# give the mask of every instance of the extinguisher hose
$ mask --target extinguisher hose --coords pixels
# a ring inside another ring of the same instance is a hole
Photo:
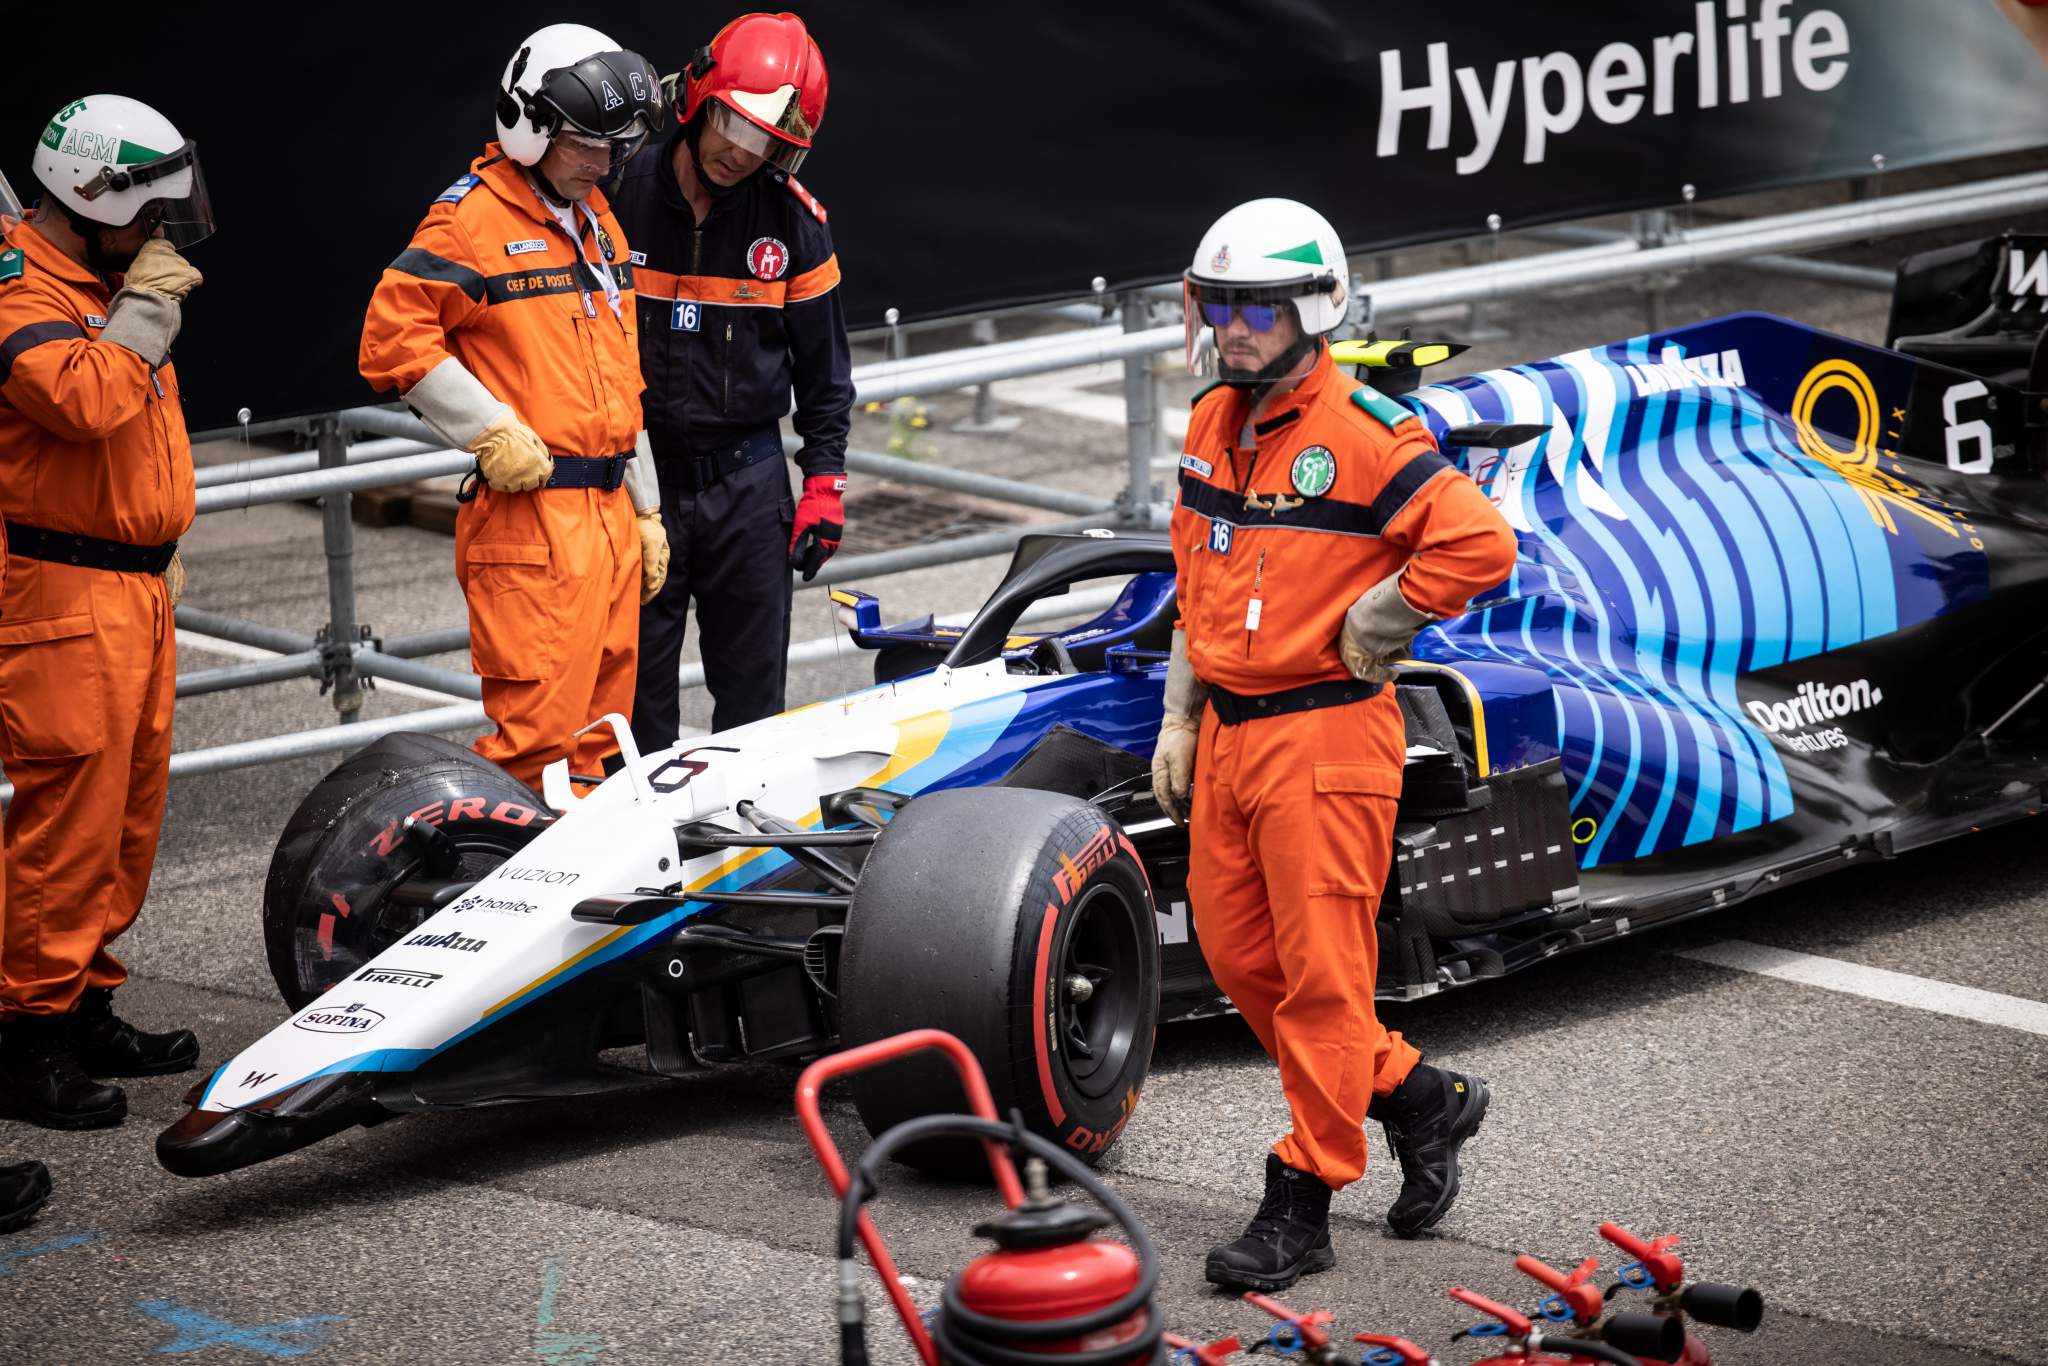
[[[1058,1319],[1019,1321],[985,1316],[960,1302],[955,1279],[945,1285],[935,1336],[945,1361],[962,1366],[1043,1366],[1053,1358],[1067,1366],[1115,1366],[1135,1360],[1163,1360],[1162,1320],[1151,1300],[1161,1274],[1160,1258],[1146,1228],[1122,1200],[1073,1155],[1026,1129],[1020,1120],[1007,1124],[964,1115],[936,1115],[911,1119],[893,1127],[870,1144],[853,1175],[841,1204],[837,1253],[842,1265],[853,1258],[860,1209],[876,1193],[878,1169],[893,1151],[905,1145],[938,1137],[964,1137],[998,1141],[1040,1159],[1079,1187],[1123,1229],[1141,1265],[1137,1282],[1127,1294],[1099,1309]],[[1061,1352],[1057,1357],[1012,1346],[1080,1338],[1118,1324],[1142,1311],[1145,1317],[1137,1334],[1104,1348]],[[858,1325],[847,1325],[842,1332],[842,1362],[866,1362],[866,1343]]]
[[[1593,1361],[1610,1363],[1614,1366],[1642,1366],[1637,1358],[1607,1343],[1563,1334],[1538,1334],[1531,1334],[1528,1344],[1530,1349],[1572,1356]]]

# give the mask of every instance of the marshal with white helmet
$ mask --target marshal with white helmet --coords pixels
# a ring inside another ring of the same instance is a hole
[[[1313,208],[1288,198],[1263,198],[1238,205],[1219,218],[1204,235],[1183,278],[1188,367],[1197,374],[1216,373],[1223,382],[1234,385],[1265,384],[1287,373],[1325,337],[1339,329],[1346,317],[1348,271],[1344,250],[1333,226]],[[1294,345],[1257,371],[1247,372],[1222,364],[1211,341],[1211,330],[1227,325],[1235,312],[1257,333],[1274,328],[1283,310],[1294,312],[1301,335]]]
[[[215,223],[195,143],[184,137],[171,121],[143,102],[119,95],[91,94],[59,110],[40,134],[32,169],[54,204],[89,243],[95,238],[90,226],[123,227],[146,215],[172,245],[183,250],[213,234]]]
[[[523,167],[538,164],[554,138],[566,132],[610,143],[614,173],[635,153],[659,120],[661,105],[660,79],[644,59],[624,49],[601,31],[579,24],[553,24],[536,31],[521,44],[505,67],[495,105],[497,138],[507,158]]]

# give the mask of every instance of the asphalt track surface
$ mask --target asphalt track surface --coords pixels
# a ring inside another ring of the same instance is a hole
[[[1378,1141],[1367,1176],[1335,1200],[1337,1267],[1283,1297],[1297,1307],[1334,1310],[1343,1331],[1399,1331],[1458,1363],[1482,1354],[1447,1337],[1474,1317],[1443,1294],[1457,1283],[1526,1307],[1538,1297],[1509,1261],[1525,1250],[1563,1267],[1606,1249],[1595,1226],[1611,1218],[1645,1234],[1676,1232],[1693,1275],[1760,1286],[1772,1307],[1758,1336],[1712,1335],[1716,1362],[1952,1365],[2048,1357],[2048,1324],[2035,1305],[2048,1265],[2041,1243],[2048,1035],[1682,957],[1733,940],[2042,1003],[2048,957],[2041,826],[2029,821],[1835,876],[1697,921],[1386,1013],[1435,1059],[1492,1082],[1495,1108],[1468,1154],[1465,1196],[1431,1236],[1399,1242],[1381,1224],[1399,1172]],[[195,1076],[132,1081],[128,1123],[113,1131],[65,1135],[0,1123],[0,1162],[36,1155],[52,1166],[58,1191],[35,1225],[0,1240],[0,1362],[236,1361],[586,1363],[835,1360],[830,1255],[834,1209],[793,1118],[794,1067],[720,1069],[591,1102],[551,1102],[402,1120],[226,1177],[187,1182],[156,1167],[151,1146]],[[175,783],[150,902],[118,950],[136,974],[119,1001],[140,1024],[197,1028],[208,1069],[284,1017],[263,960],[258,912],[269,850],[293,806],[332,761],[320,758]],[[1286,1124],[1275,1073],[1239,1020],[1220,1018],[1162,1028],[1143,1101],[1104,1169],[1162,1248],[1165,1321],[1188,1336],[1263,1335],[1263,1317],[1202,1283],[1203,1252],[1238,1233],[1257,1199],[1263,1150]],[[195,604],[310,630],[324,605],[316,512],[287,506],[204,519],[187,542]],[[1121,432],[1067,411],[1018,407],[1025,427],[1007,438],[950,434],[967,396],[933,399],[927,440],[947,463],[1108,494],[1121,484]],[[920,1305],[984,1246],[967,1231],[995,1208],[989,1193],[899,1173],[876,1213]],[[459,620],[447,538],[403,528],[360,535],[361,615],[392,635]],[[1882,297],[1729,270],[1678,284],[1663,300],[1666,323],[1761,306],[1866,338],[1882,331]],[[1514,335],[1462,358],[1473,369],[1641,331],[1641,299],[1618,288],[1497,313]],[[180,748],[331,723],[310,683],[187,700],[178,710]],[[996,560],[873,584],[894,616],[972,607],[1000,570]],[[792,704],[860,684],[867,662],[854,654],[792,673]],[[879,1293],[870,1296],[877,1360],[912,1359]],[[846,1095],[830,1092],[826,1114],[843,1148],[865,1140]],[[827,633],[822,595],[800,595],[796,639]],[[1838,259],[1885,264],[1916,241],[1832,253]],[[389,690],[371,697],[368,715],[434,704]],[[857,441],[880,447],[890,431],[885,415],[862,418]],[[187,645],[184,669],[234,662]],[[705,723],[702,693],[686,696],[686,722]],[[1114,396],[1115,371],[1077,381]]]

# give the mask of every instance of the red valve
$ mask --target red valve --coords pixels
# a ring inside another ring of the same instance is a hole
[[[1402,1338],[1384,1335],[1362,1333],[1355,1336],[1354,1341],[1394,1351],[1410,1366],[1434,1366],[1435,1360],[1427,1351]]]
[[[1681,1259],[1667,1250],[1680,1242],[1678,1235],[1668,1235],[1646,1242],[1619,1225],[1611,1222],[1605,1222],[1598,1227],[1602,1237],[1640,1261],[1660,1292],[1668,1292],[1684,1280],[1684,1266]]]
[[[1169,1332],[1163,1335],[1163,1340],[1168,1347],[1191,1354],[1195,1362],[1202,1366],[1227,1366],[1227,1358],[1241,1350],[1242,1346],[1240,1339],[1234,1335],[1204,1344],[1199,1344]]]
[[[1513,1337],[1520,1338],[1526,1337],[1534,1328],[1532,1321],[1518,1312],[1461,1287],[1452,1287],[1448,1293],[1453,1298],[1501,1322]]]
[[[1604,1296],[1598,1288],[1586,1283],[1598,1268],[1597,1259],[1587,1258],[1568,1276],[1527,1254],[1516,1257],[1515,1267],[1556,1292],[1580,1323],[1591,1322],[1599,1317],[1605,1306]]]

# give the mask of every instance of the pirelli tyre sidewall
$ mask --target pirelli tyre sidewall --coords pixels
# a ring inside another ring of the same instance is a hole
[[[929,793],[903,807],[880,836],[853,895],[841,961],[842,1042],[851,1047],[919,1027],[941,1028],[961,1038],[981,1060],[999,1115],[1018,1108],[1029,1126],[1091,1163],[1103,1155],[1128,1123],[1149,1068],[1160,981],[1156,914],[1143,864],[1115,822],[1085,800],[1030,789],[984,788]],[[918,1115],[966,1111],[964,1094],[945,1062],[934,1056],[910,1059],[854,1075],[855,1104],[871,1134]],[[973,1145],[934,1145],[901,1154],[916,1166],[970,1176],[987,1173]]]
[[[460,880],[478,879],[526,844],[552,821],[553,815],[532,791],[499,767],[461,747],[432,736],[397,734],[382,738],[337,766],[302,801],[281,834],[264,887],[264,931],[268,962],[282,997],[294,1009],[301,1008],[409,933],[425,915],[417,908],[394,904],[390,893],[417,868],[400,837],[408,817],[440,828],[461,854]]]

